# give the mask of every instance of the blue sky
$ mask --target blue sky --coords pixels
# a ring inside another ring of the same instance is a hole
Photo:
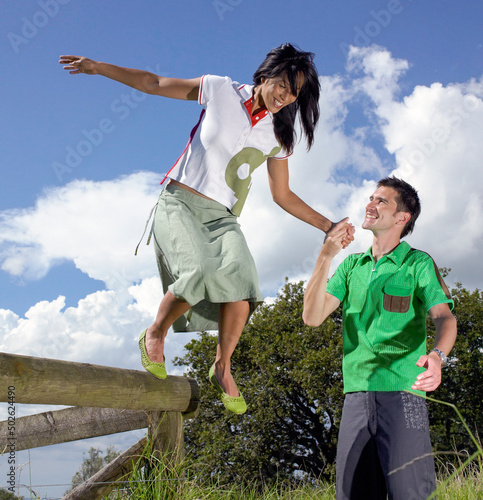
[[[199,105],[132,93],[131,89],[98,76],[70,75],[57,63],[60,54],[74,54],[176,77],[194,77],[207,73],[225,75],[249,84],[253,73],[269,49],[289,41],[315,53],[322,85],[321,118],[314,147],[308,155],[301,144],[290,161],[292,190],[333,220],[349,215],[356,226],[360,225],[362,210],[377,178],[394,172],[418,187],[423,203],[423,214],[408,242],[431,253],[440,266],[450,267],[449,283],[460,281],[469,288],[481,287],[483,279],[478,250],[482,242],[481,208],[483,98],[483,38],[481,32],[483,5],[480,1],[414,0],[355,1],[313,0],[256,2],[252,0],[122,1],[28,0],[3,4],[0,43],[2,78],[0,218],[0,349],[8,352],[140,369],[135,339],[152,318],[161,294],[151,247],[142,246],[137,258],[132,255],[160,189],[159,182],[179,155],[200,112]],[[270,201],[264,166],[259,168],[241,222],[259,269],[262,292],[271,298],[285,278],[307,279],[321,242],[321,235],[285,214]],[[90,443],[84,442],[31,452],[32,485],[69,482]],[[189,335],[171,336],[171,358],[180,354]],[[352,251],[365,250],[371,239],[359,229]],[[126,436],[94,441],[105,448],[109,443],[130,446]],[[43,488],[43,494],[60,497],[63,489]],[[53,473],[48,463],[65,454]],[[5,481],[5,464],[0,463],[0,488]]]

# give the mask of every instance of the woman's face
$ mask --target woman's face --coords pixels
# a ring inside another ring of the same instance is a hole
[[[272,78],[262,78],[262,82],[255,90],[255,95],[254,110],[265,107],[270,113],[276,113],[286,106],[292,103],[296,100],[304,82],[303,74],[299,73],[296,84],[297,86],[297,95],[292,94],[288,79],[285,74],[280,75]]]

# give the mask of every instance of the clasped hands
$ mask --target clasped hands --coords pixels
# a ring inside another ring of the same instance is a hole
[[[355,228],[349,221],[348,216],[340,221],[334,224],[326,235],[324,242],[324,246],[330,246],[335,253],[338,253],[341,249],[345,249],[354,240]]]

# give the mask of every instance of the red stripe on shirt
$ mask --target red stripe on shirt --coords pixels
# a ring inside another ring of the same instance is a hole
[[[159,183],[162,185],[168,177],[171,172],[175,167],[183,156],[190,145],[197,130],[201,122],[205,112],[204,108],[201,112],[200,117],[197,123],[192,130],[190,134],[190,136],[188,142],[179,158],[177,159],[175,163],[171,168],[166,174],[162,181]]]

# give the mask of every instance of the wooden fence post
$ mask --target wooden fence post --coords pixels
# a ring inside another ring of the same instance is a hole
[[[151,411],[148,415],[148,435],[153,447],[153,455],[157,458],[164,457],[173,465],[179,464],[184,459],[184,441],[183,418],[181,412],[169,412]]]
[[[184,457],[184,443],[183,420],[196,417],[199,410],[199,388],[195,380],[188,377],[172,376],[160,381],[147,372],[11,354],[0,353],[0,402],[12,402],[22,404],[44,404],[73,406],[77,407],[18,418],[18,450],[141,428],[147,425],[154,458],[161,459],[161,465],[174,466],[181,463]],[[118,485],[120,479],[133,470],[134,464],[140,459],[147,465],[145,458],[140,456],[145,452],[146,438],[143,438],[87,481],[67,494],[63,500],[99,500]],[[0,448],[6,447],[5,431],[9,423],[0,421],[0,432],[5,435],[0,438]]]

